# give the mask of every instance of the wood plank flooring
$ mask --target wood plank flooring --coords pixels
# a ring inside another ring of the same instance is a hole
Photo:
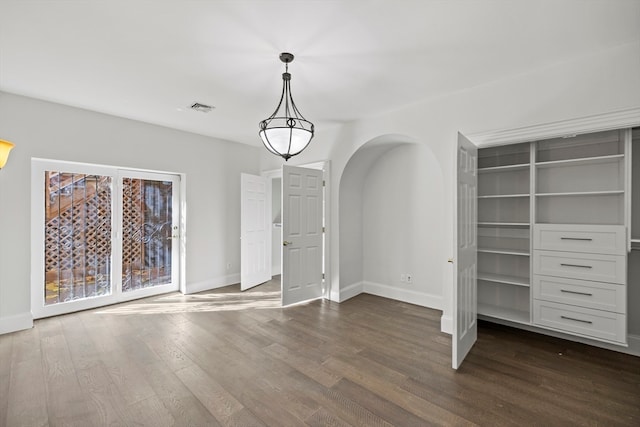
[[[238,285],[190,296],[173,294],[37,321],[33,329],[0,336],[0,426],[340,426],[521,425],[562,426],[575,425],[640,426],[640,358],[487,323],[480,324],[478,342],[457,373],[450,368],[450,337],[440,332],[440,312],[365,294],[340,304],[320,300],[286,309],[279,308],[278,283],[271,282],[241,294]]]

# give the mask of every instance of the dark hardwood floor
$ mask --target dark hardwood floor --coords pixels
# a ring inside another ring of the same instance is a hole
[[[320,300],[289,308],[279,308],[279,291],[276,283],[269,283],[240,295],[238,285],[190,296],[171,294],[99,309],[36,321],[34,329],[0,336],[0,426],[211,426],[222,425],[245,426],[331,426],[514,425],[567,426],[571,425],[640,426],[640,358],[487,323],[480,324],[478,342],[457,373],[450,368],[450,337],[440,332],[440,312],[365,294],[340,304]]]

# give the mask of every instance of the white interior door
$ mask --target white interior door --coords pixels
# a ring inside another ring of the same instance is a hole
[[[477,337],[477,147],[463,135],[459,133],[457,151],[457,180],[456,184],[457,200],[457,209],[455,233],[456,255],[454,262],[454,284],[452,355],[452,368],[457,369],[460,365],[476,341]]]
[[[243,173],[241,177],[241,290],[246,290],[271,279],[271,230],[270,226],[271,204],[267,178]]]
[[[323,252],[323,170],[311,169],[289,166],[283,166],[282,209],[283,262],[282,283],[282,302],[283,306],[318,298],[323,296],[322,260]]]

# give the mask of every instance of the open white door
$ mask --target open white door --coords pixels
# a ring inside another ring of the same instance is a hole
[[[246,290],[271,279],[271,234],[270,223],[271,201],[268,192],[268,182],[266,178],[242,173],[241,178],[241,290]]]
[[[282,277],[282,306],[289,305],[323,296],[322,260],[323,252],[323,170],[311,169],[289,166],[283,166],[282,209],[283,262]]]
[[[456,256],[454,262],[454,285],[452,355],[452,367],[457,370],[476,341],[477,337],[477,195],[477,147],[463,135],[459,133],[457,151],[457,180],[456,184],[457,198],[457,210],[455,232]]]

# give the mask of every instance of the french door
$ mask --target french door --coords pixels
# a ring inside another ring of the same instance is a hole
[[[40,160],[32,160],[32,311],[35,318],[56,315],[172,291],[179,290],[179,218],[180,187],[178,175],[154,173],[90,165]]]

